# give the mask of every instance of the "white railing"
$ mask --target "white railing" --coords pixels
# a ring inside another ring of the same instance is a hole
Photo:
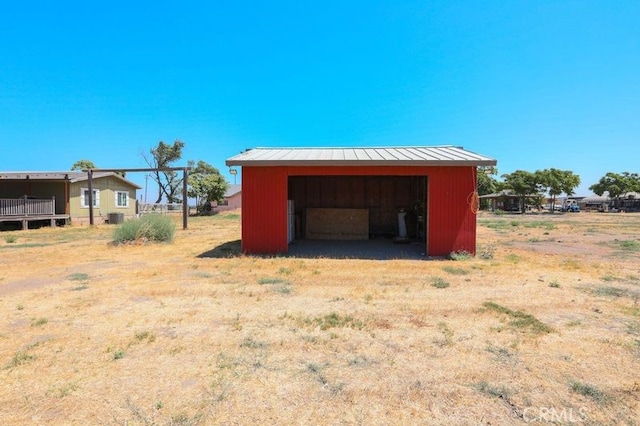
[[[167,213],[180,213],[182,210],[182,203],[159,204],[153,203],[140,203],[138,206],[138,214],[158,213],[162,214]]]
[[[30,216],[51,215],[55,214],[55,198],[49,199],[35,199],[21,198],[19,199],[0,199],[0,216]]]

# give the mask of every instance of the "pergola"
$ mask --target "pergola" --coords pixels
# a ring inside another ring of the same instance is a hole
[[[93,172],[146,172],[169,171],[183,171],[183,186],[182,190],[183,202],[183,229],[187,230],[188,224],[188,199],[187,195],[188,181],[188,174],[191,167],[164,167],[162,168],[135,168],[113,169],[96,168],[82,170],[87,173],[88,179],[89,213],[89,222],[92,227],[94,224],[93,195],[92,179],[93,181]]]

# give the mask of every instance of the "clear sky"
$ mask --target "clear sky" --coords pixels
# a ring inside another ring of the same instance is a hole
[[[500,174],[553,167],[573,171],[583,179],[577,195],[589,195],[588,187],[608,172],[640,172],[640,2],[608,0],[368,1],[161,1],[5,1],[0,16],[0,171],[67,171],[76,160],[89,159],[102,168],[146,167],[141,155],[160,142],[185,141],[184,160],[204,160],[216,167],[233,183],[223,161],[247,148],[263,146],[335,146],[454,145],[495,158]],[[142,183],[145,177],[129,175],[130,179]]]

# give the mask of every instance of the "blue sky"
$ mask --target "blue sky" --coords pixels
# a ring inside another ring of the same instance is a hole
[[[184,160],[204,160],[218,168],[233,183],[223,161],[245,149],[260,146],[341,146],[456,145],[497,159],[499,174],[553,167],[572,171],[583,178],[578,195],[588,195],[588,188],[607,172],[640,171],[640,1],[334,1],[310,2],[288,1],[155,1],[145,5],[128,2],[25,1],[4,3],[0,23],[0,171],[68,170],[75,160],[90,159],[103,168],[145,167],[141,154],[160,142],[185,141]],[[144,175],[128,175],[133,180],[143,184]]]

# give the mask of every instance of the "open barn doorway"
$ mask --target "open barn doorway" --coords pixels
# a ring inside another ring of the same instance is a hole
[[[368,242],[379,247],[385,245],[398,247],[402,243],[418,245],[421,253],[425,252],[427,228],[427,176],[290,176],[288,182],[289,216],[289,240],[306,243],[310,241],[343,241],[342,245],[357,246],[353,241]],[[404,222],[404,231],[400,221]]]

